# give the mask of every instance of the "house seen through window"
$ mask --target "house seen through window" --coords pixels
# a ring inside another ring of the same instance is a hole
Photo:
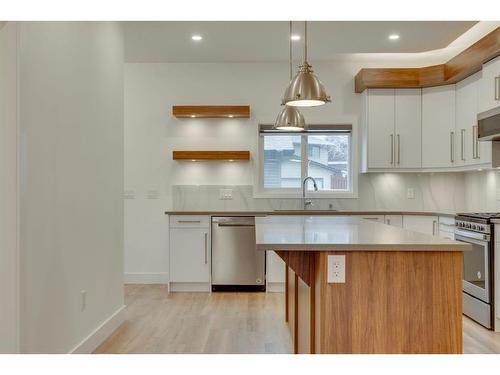
[[[340,129],[336,127],[332,128],[324,127],[317,130],[298,133],[268,132],[261,130],[262,144],[261,150],[262,174],[262,188],[270,190],[300,189],[302,180],[307,176],[312,176],[317,182],[318,190],[329,192],[346,192],[351,190],[350,140],[351,140],[350,128]],[[309,189],[313,189],[312,182],[309,182]]]

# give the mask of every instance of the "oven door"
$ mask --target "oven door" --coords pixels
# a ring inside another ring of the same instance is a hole
[[[489,236],[483,234],[455,229],[455,240],[468,243],[472,245],[472,250],[463,252],[463,291],[487,303],[490,303],[490,284],[489,263],[490,259],[489,252]]]

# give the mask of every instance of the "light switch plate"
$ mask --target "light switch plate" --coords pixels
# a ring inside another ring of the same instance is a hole
[[[222,200],[232,200],[232,189],[219,189],[219,199]]]
[[[410,199],[415,199],[415,197],[414,188],[407,188],[407,198]]]
[[[328,283],[345,283],[346,272],[345,271],[345,255],[328,255],[327,260],[328,261],[327,280]]]

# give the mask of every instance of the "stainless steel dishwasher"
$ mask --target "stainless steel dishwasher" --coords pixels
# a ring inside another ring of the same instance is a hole
[[[234,217],[212,217],[212,291],[265,291],[265,252],[255,250],[255,217]]]

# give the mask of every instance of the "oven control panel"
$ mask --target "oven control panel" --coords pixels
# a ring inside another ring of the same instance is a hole
[[[490,234],[490,225],[488,224],[477,223],[468,221],[458,220],[457,218],[456,223],[456,227],[462,229],[469,230],[482,233],[489,234]]]

